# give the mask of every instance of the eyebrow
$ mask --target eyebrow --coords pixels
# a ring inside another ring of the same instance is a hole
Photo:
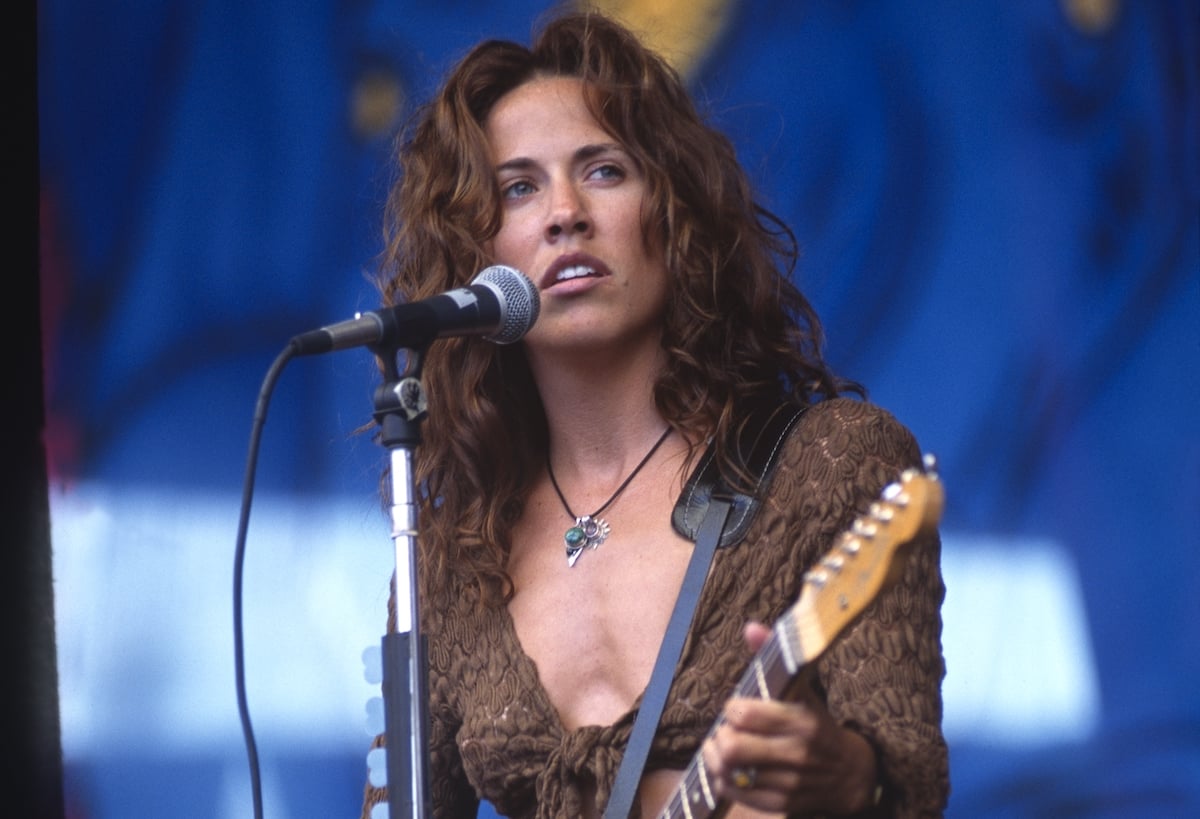
[[[576,163],[586,161],[596,156],[612,151],[626,152],[619,143],[598,143],[581,146],[573,153],[572,160]],[[524,171],[537,166],[539,164],[531,158],[525,157],[517,157],[498,164],[495,169],[498,173],[506,171]]]

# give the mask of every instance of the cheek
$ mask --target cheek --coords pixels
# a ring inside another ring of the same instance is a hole
[[[506,219],[496,236],[488,243],[489,253],[501,263],[510,263],[519,261],[521,256],[536,246],[537,234],[519,220]]]

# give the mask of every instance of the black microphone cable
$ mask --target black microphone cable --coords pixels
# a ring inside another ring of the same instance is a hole
[[[263,808],[261,778],[257,747],[250,717],[246,692],[243,629],[243,575],[246,539],[259,450],[270,398],[285,366],[297,354],[294,345],[289,344],[272,364],[261,386],[254,413],[242,492],[241,508],[237,534],[233,580],[233,617],[236,688],[239,712],[249,765],[254,819],[263,819]]]

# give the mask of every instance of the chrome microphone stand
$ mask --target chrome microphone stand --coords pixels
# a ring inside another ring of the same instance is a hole
[[[428,670],[426,646],[420,627],[417,555],[417,493],[414,474],[414,454],[420,442],[420,425],[427,413],[424,389],[419,377],[424,351],[408,351],[407,373],[402,376],[397,365],[398,348],[373,350],[381,362],[384,378],[374,395],[374,417],[380,428],[380,443],[390,451],[391,531],[395,554],[396,629],[385,634],[382,641],[384,715],[389,819],[423,819],[432,815],[428,762]]]

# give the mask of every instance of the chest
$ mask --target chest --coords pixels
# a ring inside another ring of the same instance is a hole
[[[534,499],[516,533],[511,571],[516,591],[508,610],[523,652],[536,664],[539,678],[566,729],[613,723],[629,709],[646,686],[692,550],[692,544],[675,533],[668,520],[675,495],[669,491],[649,491],[605,515],[611,528],[606,539],[596,549],[584,548],[572,566],[568,564],[564,535],[573,522],[549,498]]]

